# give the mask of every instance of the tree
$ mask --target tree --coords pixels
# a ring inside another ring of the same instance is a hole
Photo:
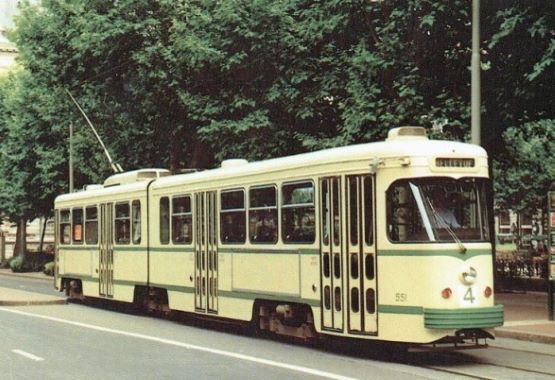
[[[13,222],[19,223],[16,243],[17,253],[23,253],[25,249],[25,230],[26,222],[37,217],[50,217],[54,196],[64,188],[60,165],[64,162],[64,153],[60,154],[60,146],[50,123],[55,120],[46,108],[53,94],[45,92],[28,72],[20,69],[2,80],[0,88],[0,131],[1,137],[0,180],[0,200],[1,214]]]
[[[160,1],[138,0],[43,0],[40,6],[23,2],[13,37],[19,47],[20,61],[32,80],[34,109],[19,108],[41,119],[41,131],[56,143],[45,143],[37,161],[51,168],[37,171],[48,180],[65,179],[65,136],[70,122],[76,127],[76,149],[77,185],[100,181],[111,171],[91,133],[79,128],[84,122],[64,91],[71,91],[96,126],[116,161],[126,169],[152,166],[169,167],[176,172],[185,167],[209,168],[228,157],[260,159],[315,149],[382,139],[390,128],[410,124],[435,129],[434,135],[460,140],[468,139],[470,114],[470,4],[463,0],[445,1],[393,0],[383,2],[282,0]],[[505,162],[515,159],[499,148],[504,130],[538,120],[555,118],[551,104],[555,71],[553,32],[555,28],[552,2],[495,0],[483,4],[482,25],[484,143],[493,158]]]
[[[551,100],[555,95],[555,26],[555,3],[548,1],[529,0],[525,1],[510,0],[512,1],[498,0],[485,2],[485,11],[488,16],[484,23],[484,63],[488,69],[483,76],[484,124],[484,144],[494,156],[502,155],[503,132],[509,127],[516,127],[532,121],[555,118],[555,111]]]
[[[505,151],[502,159],[498,160],[495,166],[495,187],[497,204],[502,208],[509,209],[532,217],[538,209],[547,212],[547,203],[546,198],[549,190],[555,190],[555,135],[555,119],[548,119],[527,123],[519,127],[509,128],[503,135]]]

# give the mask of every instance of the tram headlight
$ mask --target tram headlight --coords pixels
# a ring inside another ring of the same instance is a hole
[[[493,291],[491,287],[490,286],[486,286],[486,287],[484,291],[484,296],[487,298],[491,297],[491,296],[493,293]]]
[[[449,288],[446,288],[441,291],[442,298],[447,299],[452,295],[452,290]]]
[[[477,272],[473,267],[469,267],[468,269],[463,271],[460,276],[460,279],[463,284],[467,285],[471,285],[475,283],[477,276]]]

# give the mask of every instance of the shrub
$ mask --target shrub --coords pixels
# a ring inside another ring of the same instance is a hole
[[[10,267],[13,272],[39,272],[44,270],[44,265],[49,262],[53,260],[53,256],[51,254],[43,253],[36,253],[26,252],[24,256],[20,255],[13,257],[10,261]]]
[[[26,272],[24,256],[23,255],[20,255],[13,257],[9,262],[10,267],[13,272]]]
[[[50,261],[44,265],[43,273],[50,276],[54,276],[55,267],[55,263],[54,261]]]

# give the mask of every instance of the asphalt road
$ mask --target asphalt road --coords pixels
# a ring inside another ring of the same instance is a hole
[[[231,326],[209,324],[185,318],[171,320],[135,314],[93,305],[68,304],[62,305],[14,307],[0,307],[0,379],[190,379],[403,379],[454,379],[458,378],[511,379],[531,378],[548,379],[555,377],[555,347],[506,339],[498,339],[487,349],[452,352],[389,352],[378,346],[331,344],[315,347],[294,343],[257,338]],[[26,279],[9,279],[11,286],[28,291],[45,289],[41,281]],[[2,277],[0,281],[6,287],[6,279]]]
[[[150,379],[296,379],[319,378],[325,379],[374,378],[414,378],[415,369],[403,364],[375,361],[304,346],[262,339],[234,332],[216,331],[172,321],[111,311],[83,305],[71,304],[67,305],[0,308],[0,320],[4,330],[0,352],[0,375],[8,379]],[[421,370],[423,378],[430,378]]]
[[[64,295],[61,293],[54,288],[53,278],[49,280],[28,278],[2,275],[0,275],[0,287],[19,289],[18,290],[28,291],[37,293],[57,296]]]

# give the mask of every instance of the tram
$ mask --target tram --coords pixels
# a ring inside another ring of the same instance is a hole
[[[401,127],[390,130],[386,141],[337,148],[256,162],[239,159],[225,160],[220,168],[176,175],[161,169],[144,169],[113,175],[101,185],[94,185],[82,191],[58,196],[55,201],[56,237],[55,287],[74,299],[87,297],[134,303],[152,310],[185,312],[207,317],[251,323],[260,331],[309,339],[328,336],[414,344],[479,344],[482,339],[493,338],[493,328],[503,324],[503,306],[494,303],[492,249],[485,195],[489,182],[487,153],[479,146],[455,142],[429,140],[423,127]]]

